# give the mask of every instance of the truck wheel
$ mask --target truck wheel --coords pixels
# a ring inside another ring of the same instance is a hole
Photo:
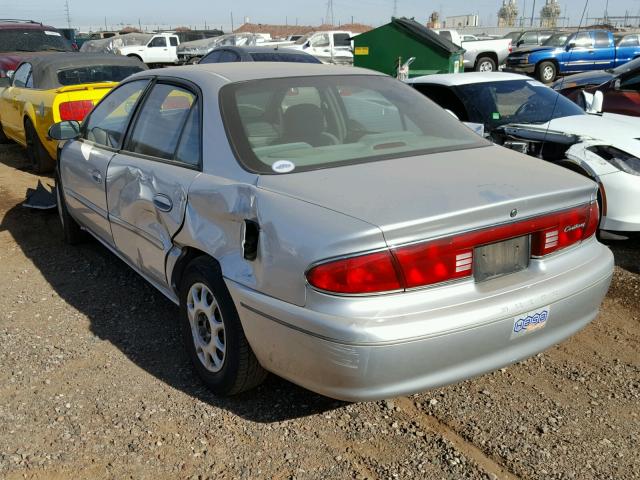
[[[186,63],[190,65],[199,63],[200,58],[198,57],[191,57]]]
[[[52,159],[42,144],[35,128],[28,118],[25,122],[25,136],[27,152],[27,156],[34,172],[38,174],[47,173],[54,170],[56,163],[54,159]]]
[[[497,66],[495,60],[490,57],[482,57],[477,60],[475,70],[479,72],[492,72],[497,70]]]
[[[557,75],[557,69],[556,65],[552,62],[543,62],[538,65],[536,75],[539,81],[545,84],[549,84],[553,82]]]
[[[246,338],[236,309],[230,294],[223,280],[219,265],[210,257],[202,256],[193,260],[186,268],[180,291],[180,317],[182,333],[187,352],[197,373],[208,388],[218,395],[234,395],[255,387],[264,381],[267,373],[258,362]]]

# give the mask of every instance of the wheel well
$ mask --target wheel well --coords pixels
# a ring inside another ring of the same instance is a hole
[[[480,60],[485,57],[488,57],[492,59],[496,64],[497,67],[498,65],[498,58],[496,53],[494,52],[482,52],[484,53],[479,53],[476,57],[476,65],[478,64],[479,60]]]
[[[559,65],[556,59],[546,59],[539,61],[536,65],[536,71],[537,71],[541,64],[547,62],[551,63],[555,66],[557,74],[559,71]]]
[[[171,285],[174,290],[179,293],[180,282],[189,263],[198,257],[205,256],[209,257],[219,265],[218,261],[210,255],[194,247],[184,247],[171,273]]]
[[[127,57],[134,58],[136,58],[142,62],[142,58],[139,55],[135,54],[128,54]]]

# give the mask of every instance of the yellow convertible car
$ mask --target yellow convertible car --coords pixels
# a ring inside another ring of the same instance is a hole
[[[17,68],[10,79],[0,79],[0,97],[0,144],[12,140],[27,148],[28,158],[35,172],[44,173],[55,169],[57,142],[48,138],[48,130],[52,124],[65,120],[82,121],[97,102],[119,82],[130,75],[146,69],[145,65],[137,59],[106,54],[60,53],[51,53],[25,59]]]

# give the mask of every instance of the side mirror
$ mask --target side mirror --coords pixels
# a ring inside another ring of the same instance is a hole
[[[76,139],[80,136],[80,123],[76,121],[64,121],[53,124],[48,131],[48,137],[54,140],[62,141]]]
[[[569,42],[566,47],[566,51],[569,51],[576,48],[576,43],[574,42]]]
[[[523,40],[519,40],[516,45],[518,47],[522,46],[524,43],[524,41]]]
[[[621,83],[622,83],[620,79],[618,78],[614,80],[613,84],[613,88],[616,92],[617,91],[621,90]]]
[[[303,49],[305,48],[309,48],[311,46],[310,41],[308,41],[303,45]]]
[[[581,93],[581,103],[586,113],[591,114],[597,115],[602,113],[603,108],[604,96],[601,91],[597,91],[593,94],[583,91]]]
[[[0,88],[3,88],[10,87],[12,82],[11,78],[7,77],[1,77],[0,80]]]

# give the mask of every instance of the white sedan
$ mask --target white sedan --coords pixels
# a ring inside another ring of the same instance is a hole
[[[600,229],[624,233],[640,232],[640,119],[612,114],[588,114],[575,104],[539,82],[520,75],[504,73],[470,73],[462,75],[448,74],[419,77],[407,81],[415,88],[464,122],[478,133],[498,144],[558,164],[589,177],[598,183],[601,214]]]

